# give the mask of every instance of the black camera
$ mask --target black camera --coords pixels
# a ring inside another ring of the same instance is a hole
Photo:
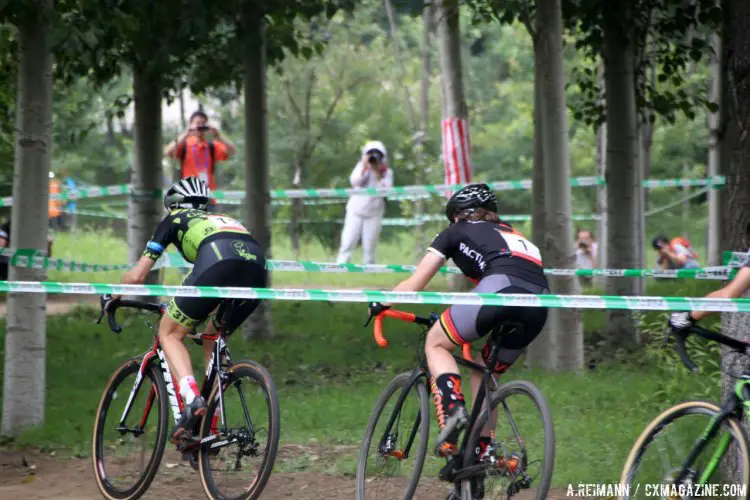
[[[367,162],[373,165],[377,164],[382,162],[383,158],[383,154],[380,151],[376,150],[371,150],[366,153],[367,157]]]
[[[578,246],[582,249],[586,249],[588,247],[587,243],[583,242],[579,242]]]
[[[208,131],[210,128],[209,126],[203,125],[201,126],[196,127],[196,130],[202,132]]]

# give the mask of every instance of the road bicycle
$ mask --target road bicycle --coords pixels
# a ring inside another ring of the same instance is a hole
[[[750,412],[750,371],[746,370],[737,380],[733,391],[720,405],[707,401],[694,400],[681,402],[666,410],[654,419],[637,438],[626,460],[621,477],[622,491],[618,498],[629,499],[659,496],[663,498],[695,498],[702,497],[747,498],[750,481],[750,459],[748,435],[743,425]],[[697,372],[697,367],[688,354],[685,340],[692,334],[721,344],[744,356],[750,355],[750,344],[704,328],[694,326],[683,332],[667,330],[665,342],[673,335],[678,354],[683,364],[693,373]],[[730,470],[731,478],[724,476]]]
[[[278,396],[271,377],[265,368],[253,361],[233,361],[226,341],[230,333],[225,326],[239,300],[225,299],[216,312],[217,335],[205,336],[192,332],[193,341],[214,340],[215,344],[200,392],[207,403],[207,413],[193,430],[194,436],[178,445],[178,449],[199,473],[202,486],[209,499],[257,499],[264,489],[273,468],[279,441],[279,409]],[[157,473],[165,450],[170,416],[176,425],[184,406],[158,338],[158,320],[153,324],[153,341],[148,351],[127,361],[113,373],[104,391],[95,417],[92,459],[97,485],[106,499],[137,499],[145,493]],[[122,331],[115,318],[116,309],[127,308],[154,313],[160,317],[165,313],[166,305],[120,300],[108,306],[107,315],[110,329],[117,334]],[[232,403],[227,400],[237,395],[237,401]],[[98,323],[105,314],[103,307]]]
[[[549,406],[539,389],[528,381],[512,381],[498,386],[493,371],[471,360],[470,346],[464,345],[463,357],[453,356],[458,363],[481,375],[481,384],[472,408],[469,422],[457,455],[447,460],[439,474],[440,479],[454,484],[447,498],[455,500],[476,500],[484,498],[510,498],[522,490],[535,488],[535,499],[544,499],[548,492],[553,471],[555,449],[553,424]],[[388,317],[421,325],[423,338],[417,356],[417,367],[394,378],[380,396],[370,417],[361,447],[356,477],[356,498],[360,500],[420,498],[417,489],[428,449],[430,418],[430,407],[428,385],[430,379],[423,346],[426,333],[439,317],[434,313],[427,318],[388,308],[375,318],[374,329],[376,342],[383,348],[388,344],[382,333],[382,318]],[[489,336],[490,349],[488,366],[496,367],[499,338],[523,328],[520,323],[504,323]],[[482,435],[491,437],[491,441],[485,453],[478,457],[479,439]],[[525,423],[536,419],[536,427],[525,427],[520,431],[514,413]],[[506,419],[498,425],[499,415]]]

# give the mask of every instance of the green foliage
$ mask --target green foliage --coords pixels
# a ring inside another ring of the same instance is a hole
[[[16,55],[17,47],[15,39],[15,29],[9,24],[0,24],[0,196],[8,196],[13,173],[14,144],[13,139],[15,132],[15,116],[14,112],[17,77],[17,59]]]
[[[702,399],[713,399],[716,395],[717,389],[721,383],[721,354],[720,345],[714,342],[709,342],[691,336],[686,343],[688,353],[700,370],[697,374],[693,374],[685,367],[676,351],[673,339],[665,342],[665,326],[666,322],[662,317],[645,325],[644,334],[645,341],[643,347],[648,364],[659,368],[663,374],[655,380],[654,396],[664,398],[679,391],[683,387],[689,386],[694,397]],[[712,325],[707,320],[703,326],[709,328],[719,328],[716,324]]]
[[[638,109],[645,119],[652,121],[658,116],[674,124],[678,113],[682,113],[690,119],[694,119],[698,110],[715,107],[705,98],[705,87],[695,87],[691,81],[692,67],[707,54],[711,35],[718,29],[721,13],[715,2],[708,0],[685,2],[681,0],[640,0],[629,2],[626,11],[613,10],[606,1],[568,0],[563,3],[563,14],[568,28],[575,36],[575,48],[597,61],[604,52],[603,25],[608,22],[618,28],[634,53],[636,66],[636,97]],[[604,94],[595,68],[585,67],[574,72],[574,79],[585,99],[574,110],[574,117],[594,126],[605,120],[600,102]]]

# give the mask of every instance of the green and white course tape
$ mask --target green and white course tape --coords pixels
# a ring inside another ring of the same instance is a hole
[[[165,286],[161,285],[130,285],[46,282],[16,282],[0,281],[0,292],[70,294],[117,294],[133,296],[174,296],[216,298],[343,302],[380,302],[426,304],[452,304],[594,309],[659,310],[664,311],[698,310],[722,312],[750,312],[750,299],[719,299],[676,297],[644,297],[563,295],[493,294],[422,292],[396,292],[352,290],[238,288]]]
[[[362,194],[376,196],[408,197],[415,195],[444,195],[461,188],[466,184],[456,185],[421,185],[399,186],[391,188],[337,188],[274,190],[270,192],[270,197],[274,199],[309,198],[346,198],[353,194]],[[68,200],[77,200],[130,194],[137,197],[144,196],[151,197],[160,196],[160,190],[137,193],[127,184],[87,187],[52,195],[51,199]],[[643,186],[648,189],[674,187],[689,187],[704,186],[717,187],[725,185],[726,181],[724,175],[698,179],[648,179],[643,181]],[[504,181],[488,182],[494,191],[529,190],[533,182],[529,179]],[[604,178],[598,177],[581,177],[571,178],[569,182],[571,187],[583,187],[605,185]],[[217,200],[237,200],[245,198],[245,191],[225,191],[219,190],[212,193]],[[0,198],[0,207],[13,206],[12,197]]]
[[[637,269],[545,269],[546,275],[597,277],[643,277],[674,279],[726,280],[732,277],[736,271],[730,267],[719,266],[700,269],[663,270]],[[126,264],[92,264],[60,259],[49,258],[40,252],[29,249],[22,250],[0,249],[0,256],[8,257],[11,265],[18,267],[76,272],[101,272],[123,270],[131,268]],[[267,260],[266,267],[269,271],[288,272],[353,273],[377,274],[400,273],[410,273],[415,271],[416,265],[360,265],[347,263],[341,264],[304,261]],[[156,262],[154,269],[169,268],[191,268],[192,264],[188,263],[178,252],[169,252],[163,254]],[[458,268],[445,266],[438,271],[442,274],[462,274]]]

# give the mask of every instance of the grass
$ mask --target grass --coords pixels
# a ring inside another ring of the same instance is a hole
[[[390,344],[386,350],[375,346],[370,329],[362,329],[364,306],[347,304],[279,302],[273,306],[277,337],[271,341],[246,341],[237,334],[230,341],[234,357],[256,359],[269,369],[280,392],[283,444],[300,444],[312,450],[277,464],[280,470],[322,470],[330,472],[354,473],[358,446],[374,402],[392,376],[413,366],[420,340],[414,329],[393,323],[388,333]],[[555,423],[557,450],[554,484],[562,487],[569,483],[615,481],[629,448],[646,423],[662,408],[694,394],[688,378],[684,383],[672,384],[667,397],[658,389],[665,375],[658,367],[640,363],[609,363],[581,375],[526,371],[519,362],[507,377],[528,379],[540,386],[551,407]],[[13,446],[34,446],[82,455],[89,453],[93,417],[104,386],[111,372],[129,357],[147,350],[149,332],[141,317],[120,315],[126,329],[117,337],[103,325],[94,325],[95,310],[82,306],[70,314],[47,319],[47,385],[45,425],[25,431],[14,441]],[[348,445],[328,459],[318,458],[314,446]],[[0,323],[0,346],[4,345],[4,325]],[[413,306],[412,310],[426,313],[429,306]],[[437,461],[432,458],[427,468],[434,471]],[[197,362],[199,349],[189,344]],[[718,396],[719,381],[715,386],[714,398]],[[436,426],[433,418],[431,422],[434,437]]]
[[[84,220],[80,230],[69,233],[56,233],[52,255],[56,258],[99,264],[121,264],[127,262],[127,248],[124,230],[116,232],[110,227],[86,225]],[[388,289],[406,277],[406,273],[344,273],[290,272],[275,271],[272,275],[272,286],[287,287],[367,288]],[[323,262],[335,262],[336,252],[313,240],[303,241],[299,252],[295,253],[290,246],[288,235],[279,230],[273,234],[273,260],[301,260]],[[378,262],[392,264],[415,264],[422,255],[416,248],[412,231],[393,231],[391,237],[381,242],[378,248]],[[86,273],[50,270],[48,276],[51,281],[106,283],[119,282],[122,272],[118,271]],[[185,275],[179,270],[169,269],[164,271],[164,279],[167,284],[180,284]],[[439,291],[449,289],[447,275],[437,275],[431,283],[428,290]],[[672,280],[647,279],[648,294],[659,295],[653,291],[663,288],[661,284]],[[426,231],[427,235],[435,234],[441,226],[432,223]],[[352,262],[362,262],[361,249],[356,250]],[[647,268],[653,264],[653,252],[647,250]],[[600,293],[602,290],[585,290],[585,293]],[[689,290],[691,281],[686,279],[683,283]],[[529,228],[522,227],[526,232]]]

